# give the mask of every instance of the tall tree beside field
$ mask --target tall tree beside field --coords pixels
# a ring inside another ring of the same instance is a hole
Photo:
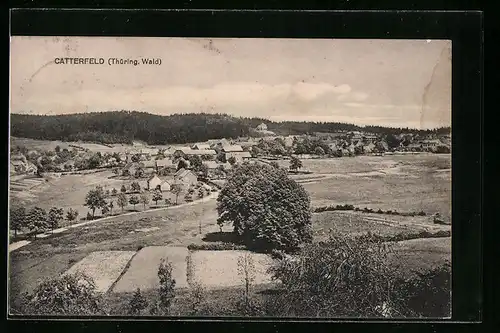
[[[101,215],[104,216],[110,211],[108,203],[107,203],[101,207]]]
[[[131,195],[129,199],[129,203],[133,205],[135,211],[135,205],[139,203],[140,203],[139,198],[137,195]]]
[[[217,223],[220,225],[233,224],[234,231],[247,246],[262,250],[269,249],[294,250],[303,242],[310,242],[312,238],[310,203],[309,195],[301,185],[289,178],[285,169],[265,165],[245,163],[234,168],[230,176],[226,182],[217,199],[217,209],[219,216]]]
[[[27,227],[27,223],[26,211],[25,207],[21,206],[16,206],[18,207],[11,207],[10,210],[10,228],[15,231],[14,232],[14,236],[17,237],[17,232],[22,230],[23,228]]]
[[[144,210],[146,209],[146,205],[149,204],[150,200],[148,194],[149,193],[144,192],[142,193],[141,193],[139,198],[140,202],[141,203],[143,204],[143,208]]]
[[[144,170],[142,168],[138,168],[135,172],[135,178],[142,178],[144,175]]]
[[[290,160],[290,169],[296,171],[301,168],[302,168],[302,162],[299,158],[292,156]]]
[[[154,191],[153,194],[152,200],[155,201],[155,204],[158,205],[158,201],[161,201],[163,198],[161,191],[157,189],[157,190]]]
[[[52,230],[58,228],[62,220],[63,220],[64,212],[62,208],[53,207],[49,210],[48,217],[48,223]]]
[[[17,237],[17,232],[22,230],[23,228],[27,227],[26,210],[27,209],[22,206],[18,206],[16,207],[11,207],[10,210],[10,228],[15,231],[14,232],[14,237]]]
[[[73,315],[71,316],[105,315],[102,305],[101,298],[97,291],[96,286],[93,279],[81,273],[77,273],[59,276],[43,282],[30,294],[26,296],[23,313],[30,315]]]
[[[118,192],[116,188],[113,188],[112,190],[112,194],[113,196],[117,195]]]
[[[237,263],[238,275],[240,275],[245,286],[244,299],[245,304],[245,308],[249,308],[250,292],[250,288],[253,283],[255,279],[255,267],[252,256],[248,253],[245,253],[238,258]]]
[[[128,200],[126,194],[122,192],[122,193],[119,194],[117,198],[117,203],[121,208],[123,213],[124,207],[126,207],[128,203]]]
[[[71,208],[67,211],[66,217],[68,221],[75,221],[79,214],[78,211]]]
[[[122,185],[120,190],[122,194],[123,193],[126,193],[127,191],[127,189],[125,185]]]
[[[400,140],[393,134],[390,134],[386,135],[385,139],[389,148],[389,149],[393,149],[398,147],[400,144]]]
[[[171,192],[175,195],[175,205],[179,204],[178,203],[178,198],[180,194],[182,191],[182,186],[183,185],[175,183],[177,184],[172,184],[171,188]]]
[[[108,205],[111,215],[113,214],[114,202],[112,201],[111,200],[108,204]]]
[[[105,197],[103,189],[101,186],[97,186],[96,188],[89,191],[85,199],[85,204],[83,205],[90,208],[92,212],[92,218],[96,217],[95,216],[95,210],[99,208],[101,208],[106,205]]]
[[[188,166],[188,164],[182,159],[180,159],[177,166],[177,171],[184,168],[185,170]]]
[[[230,156],[227,160],[228,163],[232,165],[230,166],[234,166],[236,163],[236,158],[234,156]]]
[[[162,259],[159,266],[158,271],[158,275],[160,283],[159,291],[160,307],[166,315],[168,314],[172,303],[175,297],[175,288],[176,282],[172,275],[172,265],[167,259]]]
[[[323,156],[325,153],[324,149],[322,147],[318,146],[317,146],[314,151],[315,154],[318,155]]]
[[[140,288],[137,288],[133,295],[133,296],[129,303],[129,307],[128,314],[131,315],[140,315],[142,311],[148,307],[148,303],[146,299],[142,294]]]
[[[39,207],[34,207],[28,212],[26,222],[27,220],[27,225],[30,231],[34,236],[36,240],[36,235],[37,233],[41,233],[47,230],[48,225],[47,220],[47,214],[45,210]]]
[[[139,192],[140,192],[141,188],[139,183],[137,182],[132,182],[131,186],[131,190],[136,193]]]

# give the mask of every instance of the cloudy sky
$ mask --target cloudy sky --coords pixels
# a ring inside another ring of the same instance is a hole
[[[378,125],[423,128],[451,126],[451,42],[439,40],[422,40],[286,39],[212,39],[151,38],[56,37],[11,37],[11,113],[60,114],[117,110],[136,110],[165,115],[176,113],[204,112],[225,113],[237,116],[256,116],[274,120],[337,121],[365,125]],[[161,65],[63,65],[54,63],[54,59],[62,57],[91,57],[107,59],[113,57],[125,59],[158,58],[162,60]]]

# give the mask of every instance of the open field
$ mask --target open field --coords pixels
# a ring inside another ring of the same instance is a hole
[[[191,262],[193,278],[193,282],[198,282],[209,288],[219,288],[236,286],[240,285],[244,285],[244,276],[238,272],[238,260],[246,257],[249,266],[254,268],[250,270],[253,272],[254,284],[267,284],[272,283],[271,277],[267,272],[268,267],[272,264],[272,259],[266,254],[253,253],[248,251],[228,250],[226,251],[195,251],[191,253]]]
[[[394,155],[381,157],[371,156],[364,156],[353,158],[344,158],[317,160],[304,160],[305,168],[313,169],[317,173],[330,177],[309,183],[302,182],[304,187],[311,195],[312,206],[320,206],[336,204],[352,204],[359,207],[387,210],[396,210],[401,212],[416,211],[424,211],[429,215],[439,212],[447,220],[451,219],[451,174],[450,169],[451,155]],[[285,166],[287,161],[283,161]]]
[[[118,278],[127,265],[127,264],[134,255],[135,251],[97,251],[99,252],[94,252],[83,259],[74,265],[63,274],[73,274],[77,272],[83,273],[90,277],[95,281],[97,292],[106,292]]]
[[[143,291],[154,289],[158,289],[159,285],[158,272],[158,268],[162,259],[168,259],[172,265],[172,276],[176,281],[176,288],[187,288],[187,264],[186,262],[189,251],[184,247],[156,246],[142,248],[133,258],[128,269],[125,273],[118,281],[114,287],[112,292],[132,292],[139,288]]]

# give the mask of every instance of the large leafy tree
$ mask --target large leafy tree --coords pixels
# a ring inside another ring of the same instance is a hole
[[[60,224],[64,217],[64,210],[61,208],[53,207],[49,210],[48,217],[48,223],[52,230],[58,228]]]
[[[10,228],[15,231],[14,232],[14,236],[17,237],[17,232],[28,226],[27,225],[26,211],[25,207],[21,206],[16,206],[18,207],[11,207],[10,210]]]
[[[121,208],[123,213],[123,211],[125,206],[127,206],[128,202],[128,201],[127,197],[125,193],[120,193],[117,198],[117,203]]]
[[[161,201],[163,198],[161,191],[158,189],[156,189],[153,193],[152,200],[155,201],[155,204],[158,205],[158,201]]]
[[[290,169],[293,170],[297,171],[298,169],[302,168],[302,162],[299,158],[292,156],[290,160]]]
[[[32,294],[27,295],[23,312],[30,315],[101,315],[105,314],[102,305],[101,298],[97,292],[95,283],[91,278],[81,273],[66,274],[59,277],[44,281],[34,290]]]
[[[234,231],[247,246],[263,250],[275,249],[288,250],[294,250],[304,242],[310,242],[312,238],[310,202],[309,196],[302,186],[288,177],[286,170],[266,165],[243,163],[234,169],[220,193],[217,200],[217,209],[219,214],[218,225],[233,224]]]
[[[89,207],[92,211],[92,218],[96,217],[95,216],[95,210],[99,208],[101,208],[107,204],[105,200],[105,195],[102,187],[101,186],[97,186],[96,188],[89,191],[85,199],[85,203],[84,206]]]
[[[47,214],[45,210],[39,207],[35,207],[31,209],[27,215],[27,225],[29,229],[34,235],[35,239],[36,238],[36,234],[39,233],[46,231],[48,227],[47,216]]]

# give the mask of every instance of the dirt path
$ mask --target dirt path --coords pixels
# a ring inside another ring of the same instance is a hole
[[[103,221],[110,220],[114,218],[120,218],[125,216],[138,215],[140,214],[158,211],[178,209],[207,202],[208,201],[217,198],[219,192],[217,191],[201,199],[194,200],[190,202],[174,206],[163,207],[157,208],[136,212],[131,212],[118,215],[101,218],[90,221],[75,224],[62,228],[56,229],[52,232],[55,234],[63,232],[72,229]],[[21,241],[9,244],[9,253],[22,247],[30,243],[29,241]],[[53,234],[49,232],[50,233],[38,234],[37,237],[42,238],[48,237]]]

